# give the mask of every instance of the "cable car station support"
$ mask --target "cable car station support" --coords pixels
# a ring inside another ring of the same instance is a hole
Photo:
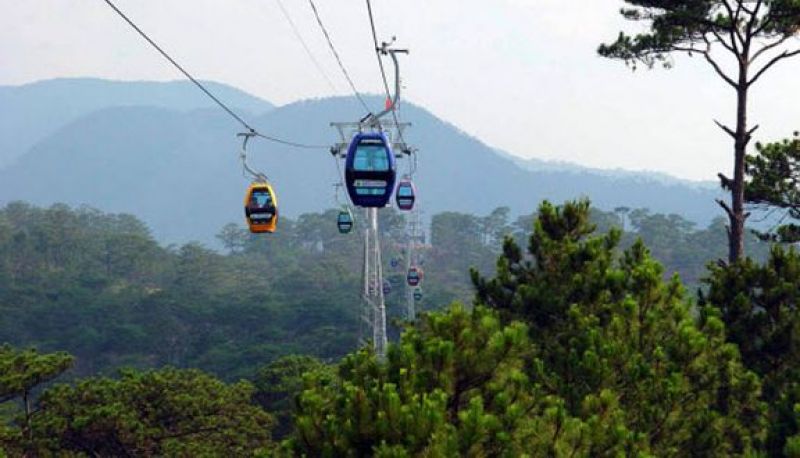
[[[378,214],[378,208],[364,208],[365,215],[363,279],[362,302],[359,317],[359,339],[362,346],[371,339],[376,356],[381,360],[385,358],[387,346],[386,309],[383,287],[384,283]],[[401,84],[397,54],[407,53],[407,50],[389,49],[390,43],[384,43],[375,51],[382,55],[391,56],[395,69],[395,93],[390,105],[377,114],[369,113],[358,122],[332,122],[331,126],[336,128],[340,135],[340,140],[330,150],[332,155],[338,159],[345,158],[350,144],[356,134],[367,132],[380,132],[386,135],[395,157],[410,156],[412,151],[403,141],[403,131],[412,124],[398,121],[395,111],[400,98]],[[390,119],[384,119],[387,115],[391,115]]]
[[[421,214],[419,207],[415,207],[411,214],[408,224],[408,234],[406,252],[406,260],[405,273],[409,272],[411,268],[419,265],[418,257],[414,251],[418,244],[422,244],[424,240],[424,236],[422,232]],[[416,321],[416,301],[414,297],[414,291],[416,288],[409,285],[406,280],[405,285],[406,313],[406,319],[410,322]]]

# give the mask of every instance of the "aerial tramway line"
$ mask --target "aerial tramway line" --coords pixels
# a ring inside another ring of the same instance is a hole
[[[411,124],[399,122],[395,112],[401,96],[400,71],[397,54],[406,54],[408,50],[391,48],[391,43],[384,43],[376,49],[379,60],[384,56],[391,56],[395,71],[395,92],[392,97],[387,93],[387,104],[383,111],[376,114],[370,113],[357,122],[334,122],[330,124],[339,131],[340,141],[330,149],[335,159],[344,161],[344,186],[353,205],[364,209],[365,214],[363,279],[360,338],[362,343],[371,340],[377,356],[384,357],[387,345],[385,296],[391,292],[391,284],[383,278],[383,266],[377,212],[388,205],[394,196],[400,210],[410,210],[417,195],[408,175],[397,187],[397,159],[409,157],[415,152],[404,142],[403,131]],[[385,81],[385,74],[381,65],[381,72]],[[390,114],[393,119],[386,119]]]
[[[397,108],[400,98],[400,70],[397,56],[409,51],[392,48],[393,41],[379,45],[370,0],[366,0],[374,46],[387,99],[385,109],[374,115],[353,83],[322,21],[313,0],[308,0],[311,8],[337,62],[357,99],[368,113],[357,122],[335,122],[330,124],[338,129],[342,140],[329,149],[335,158],[339,177],[335,197],[340,207],[336,222],[340,234],[350,234],[356,225],[353,207],[364,208],[366,227],[364,232],[363,299],[361,318],[370,332],[364,331],[360,337],[363,343],[370,339],[379,358],[384,358],[387,343],[386,330],[385,295],[391,292],[391,284],[383,278],[377,211],[389,205],[392,199],[401,211],[414,211],[418,218],[417,191],[412,178],[416,169],[416,152],[405,143],[403,132],[411,124],[398,121]],[[328,149],[321,145],[313,145],[290,141],[263,134],[252,127],[206,88],[151,39],[110,0],[102,0],[110,7],[144,39],[208,97],[244,127],[245,131],[237,135],[243,139],[240,154],[244,174],[252,179],[245,193],[244,211],[248,229],[253,233],[272,233],[277,230],[279,210],[277,195],[266,174],[251,168],[247,159],[247,145],[255,137],[292,147],[306,149]],[[415,264],[407,266],[406,284],[410,303],[407,313],[408,319],[414,319],[413,302],[421,299],[422,270]],[[331,82],[314,57],[282,3],[277,0],[282,12],[318,70],[332,87]],[[395,91],[392,97],[382,60],[386,55],[390,57],[395,69]],[[409,158],[409,170],[398,182],[397,159]],[[346,190],[348,202],[344,204],[339,203],[339,192],[342,188]],[[415,263],[411,259],[414,239],[412,235],[409,239],[409,262]],[[344,174],[339,166],[340,159],[344,162]]]

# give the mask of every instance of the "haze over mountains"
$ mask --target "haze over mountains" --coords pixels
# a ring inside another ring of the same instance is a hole
[[[226,222],[242,222],[242,197],[249,180],[242,176],[238,155],[240,126],[189,83],[116,82],[92,79],[58,79],[21,86],[0,86],[0,204],[20,199],[44,206],[60,201],[73,205],[87,204],[105,211],[133,213],[149,224],[158,238],[164,242],[211,241]],[[602,210],[618,206],[647,207],[655,212],[677,213],[702,225],[720,214],[713,200],[719,193],[715,188],[658,175],[601,171],[565,164],[515,158],[499,152],[417,106],[405,102],[400,116],[413,124],[405,139],[419,149],[417,180],[423,210],[429,215],[448,210],[484,214],[499,206],[510,206],[514,215],[532,212],[543,198],[557,202],[586,195]],[[364,114],[353,98],[343,97],[304,101],[278,107],[229,86],[214,83],[209,88],[263,133],[308,144],[328,145],[338,140],[329,122],[358,120]],[[326,149],[298,149],[254,139],[250,151],[255,166],[267,173],[276,186],[283,215],[294,217],[305,213],[334,207],[333,187],[337,174],[334,161]],[[383,99],[374,96],[367,101],[378,109]],[[400,165],[402,171],[408,167],[405,159]]]

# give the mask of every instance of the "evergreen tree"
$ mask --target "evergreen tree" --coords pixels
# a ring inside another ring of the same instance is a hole
[[[0,442],[6,442],[10,445],[16,441],[17,451],[24,450],[19,445],[33,440],[33,430],[31,425],[34,413],[33,404],[33,390],[42,385],[56,378],[71,367],[74,361],[73,357],[63,352],[44,354],[39,353],[36,349],[19,350],[3,344],[0,348],[0,404],[17,399],[21,400],[23,412],[21,419],[17,422],[22,428],[16,429],[0,424]]]
[[[332,370],[317,359],[309,356],[290,355],[278,359],[259,369],[254,380],[255,391],[254,396],[255,401],[267,411],[276,417],[276,425],[272,435],[277,439],[281,439],[291,433],[293,409],[297,397],[303,391],[303,377],[305,373],[316,372],[319,378],[328,373],[333,376]]]
[[[796,409],[800,401],[800,255],[794,248],[786,249],[776,246],[772,250],[769,260],[762,265],[748,259],[726,266],[711,264],[708,279],[708,292],[702,299],[704,314],[712,307],[718,307],[728,330],[728,339],[739,347],[744,361],[748,367],[760,375],[763,381],[763,398],[770,407],[768,452],[772,455],[778,455],[787,447],[799,453],[797,439],[787,439],[800,431]]]
[[[311,373],[306,376],[306,389],[299,398],[293,437],[282,445],[286,455],[363,457],[368,456],[577,456],[612,455],[635,449],[635,436],[626,430],[616,399],[604,392],[584,405],[585,421],[570,415],[561,400],[554,396],[544,396],[539,386],[529,380],[523,370],[525,355],[530,352],[526,327],[520,323],[502,324],[497,313],[481,307],[469,311],[455,304],[448,311],[425,314],[417,326],[406,330],[398,344],[390,346],[387,362],[379,362],[368,348],[346,357],[340,365],[336,377]]]
[[[621,32],[615,42],[599,46],[598,53],[605,57],[623,60],[635,68],[638,62],[650,67],[661,61],[668,68],[671,64],[670,55],[676,53],[701,56],[724,82],[736,91],[736,125],[732,128],[716,122],[733,140],[733,178],[719,174],[722,186],[731,192],[731,204],[717,200],[729,218],[729,261],[733,262],[744,256],[745,221],[748,215],[745,211],[745,158],[746,148],[758,126],[751,127],[748,118],[748,99],[751,87],[770,69],[779,62],[800,54],[800,50],[789,41],[800,32],[800,4],[795,0],[624,0],[627,5],[620,13],[625,19],[644,23],[647,30],[632,37]],[[721,61],[717,50],[728,58],[728,62]]]
[[[39,399],[39,413],[33,420],[33,445],[37,455],[61,454],[69,452],[91,456],[207,456],[225,454],[240,456],[271,447],[270,438],[271,416],[250,402],[254,387],[245,382],[228,385],[199,371],[166,368],[157,371],[139,372],[125,369],[119,379],[103,378],[86,379],[74,385],[57,385],[45,391]]]
[[[662,281],[663,270],[639,241],[619,257],[615,251],[621,235],[616,228],[603,235],[593,235],[588,202],[582,201],[558,208],[546,202],[540,207],[526,255],[512,239],[506,240],[495,278],[485,279],[473,270],[472,275],[477,291],[476,302],[499,310],[506,321],[521,320],[528,325],[534,350],[526,372],[546,388],[546,393],[564,399],[570,415],[579,416],[586,404],[607,395],[619,402],[626,428],[638,434],[644,448],[656,454],[741,454],[759,444],[763,434],[762,406],[758,400],[759,384],[757,376],[743,368],[735,345],[725,343],[725,328],[718,316],[710,312],[700,320],[694,319],[677,276],[666,282]]]
[[[795,243],[800,242],[800,197],[800,133],[795,132],[794,138],[767,144],[756,143],[757,155],[747,155],[747,174],[749,179],[746,184],[745,193],[746,200],[757,208],[770,211],[779,209],[783,214],[773,231],[760,234],[763,239],[786,243]],[[790,223],[782,224],[787,217]]]

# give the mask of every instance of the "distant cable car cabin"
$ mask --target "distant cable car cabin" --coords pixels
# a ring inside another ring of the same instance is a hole
[[[278,208],[277,199],[273,190],[269,183],[262,181],[256,181],[250,185],[246,194],[244,203],[246,219],[251,233],[272,233],[276,230],[278,215]]]
[[[408,179],[402,179],[398,185],[395,196],[396,203],[399,209],[405,211],[413,210],[416,196],[416,189],[412,181]]]
[[[421,269],[417,267],[412,267],[408,269],[407,278],[407,284],[410,286],[415,287],[419,285],[422,279],[423,274]]]
[[[337,228],[340,234],[347,234],[351,232],[354,224],[354,219],[352,214],[350,210],[345,208],[338,213],[337,218]]]
[[[388,280],[384,280],[383,285],[383,293],[384,295],[388,295],[392,290],[392,288],[391,284]]]
[[[396,178],[396,161],[388,140],[384,133],[358,133],[351,142],[347,152],[345,168],[345,180],[348,193],[354,205],[361,207],[382,207],[386,206],[394,189]]]
[[[413,296],[414,300],[418,302],[422,300],[423,295],[422,290],[420,287],[417,287],[413,292]]]

